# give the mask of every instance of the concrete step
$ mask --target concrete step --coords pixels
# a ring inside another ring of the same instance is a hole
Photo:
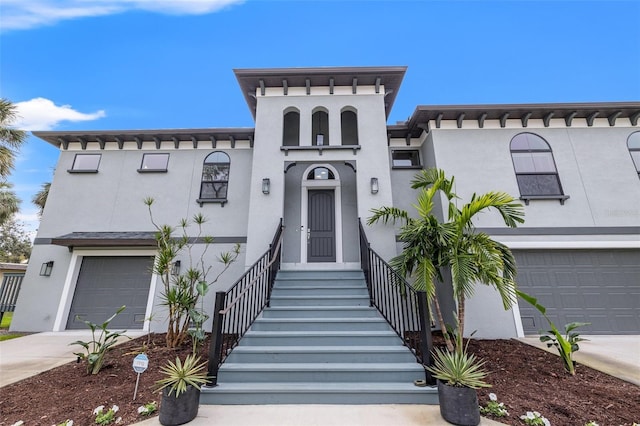
[[[411,383],[344,383],[340,382],[330,383],[231,383],[219,382],[217,387],[211,388],[202,388],[200,399],[201,404],[247,405],[258,404],[421,404],[438,405],[437,387],[418,387]],[[306,423],[301,418],[301,424]]]
[[[361,286],[366,288],[366,283],[364,279],[355,277],[349,278],[339,278],[335,279],[318,277],[297,278],[277,277],[274,283],[274,288],[294,286],[308,287],[309,286],[326,286],[333,287],[356,286]]]
[[[271,306],[369,306],[369,296],[364,296],[353,295],[337,296],[328,295],[320,296],[284,296],[272,295],[270,300],[271,302]]]
[[[412,383],[416,380],[422,380],[426,377],[424,370],[417,362],[403,363],[255,363],[232,363],[226,362],[221,367],[218,373],[218,382],[242,383],[303,382],[314,383],[347,382],[345,383],[389,382]]]
[[[366,286],[320,286],[322,285],[304,286],[293,285],[285,287],[280,286],[274,288],[272,292],[272,297],[277,296],[328,296],[343,296],[356,295],[366,297],[368,297],[368,291]]]
[[[349,317],[358,318],[379,318],[380,314],[375,308],[371,307],[367,306],[294,306],[273,306],[265,309],[262,314],[262,318],[345,318]]]
[[[281,270],[278,271],[277,279],[311,279],[315,278],[332,280],[349,279],[357,278],[358,279],[364,279],[364,274],[362,270]]]
[[[405,363],[415,362],[415,356],[405,346],[236,346],[227,359],[227,362],[234,363],[322,363],[388,363],[392,362]]]
[[[346,331],[342,332],[336,331],[261,331],[249,330],[244,336],[238,344],[242,346],[303,346],[307,345],[316,346],[339,346],[343,345],[352,346],[371,346],[394,345],[402,345],[401,339],[392,331]]]
[[[252,330],[259,331],[371,331],[392,330],[388,323],[382,318],[258,318],[251,327]]]

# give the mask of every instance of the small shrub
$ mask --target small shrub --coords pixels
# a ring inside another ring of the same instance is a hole
[[[151,402],[143,405],[139,407],[138,407],[137,411],[140,415],[144,416],[148,416],[152,415],[156,410],[157,412],[157,403],[154,401]]]
[[[86,342],[78,340],[69,345],[80,345],[85,349],[86,353],[78,352],[74,353],[80,359],[87,360],[87,374],[98,374],[102,367],[106,353],[110,350],[113,345],[117,343],[117,339],[121,336],[128,337],[123,334],[127,331],[119,332],[112,332],[107,329],[110,322],[126,308],[122,306],[109,318],[99,326],[89,321],[84,321],[90,329],[92,333],[92,340]],[[101,330],[100,334],[96,339],[96,331],[98,328]]]
[[[497,401],[497,397],[494,393],[490,393],[489,396],[490,400],[485,407],[480,406],[480,413],[483,415],[490,415],[496,417],[505,417],[509,415],[509,414],[505,407],[503,403]]]
[[[116,418],[115,416],[119,409],[118,405],[114,405],[105,412],[104,408],[106,407],[102,406],[96,407],[93,412],[95,416],[95,423],[102,426],[104,425],[108,425],[114,422],[118,424],[121,420],[121,417]]]
[[[524,415],[519,417],[524,421],[526,425],[531,426],[551,426],[549,420],[536,411],[529,411]]]

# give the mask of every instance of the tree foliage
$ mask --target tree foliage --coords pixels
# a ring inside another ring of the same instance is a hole
[[[447,269],[451,272],[453,295],[457,302],[456,321],[459,335],[464,335],[465,300],[471,296],[477,283],[493,286],[500,295],[505,309],[510,308],[516,299],[516,267],[513,255],[505,245],[490,238],[487,234],[477,231],[473,224],[476,215],[490,209],[498,211],[507,227],[515,227],[524,221],[523,206],[504,192],[490,192],[480,195],[473,194],[470,201],[460,208],[457,204],[458,196],[453,192],[454,178],[448,178],[441,169],[424,170],[413,179],[412,188],[420,190],[415,207],[417,214],[416,218],[410,216],[406,211],[393,207],[383,207],[372,210],[373,215],[368,220],[369,225],[379,221],[385,223],[401,223],[399,239],[403,244],[403,252],[391,260],[391,264],[401,275],[415,278],[414,286],[426,292],[429,300],[433,305],[449,350],[454,348],[442,315],[436,289],[436,283],[443,284],[443,270]],[[442,220],[433,213],[435,202],[442,194],[447,201],[447,220]]]
[[[26,132],[13,128],[12,126],[18,116],[15,105],[6,99],[0,97],[0,179],[6,179],[10,174],[14,167],[16,152],[26,139]]]
[[[32,203],[39,207],[39,213],[38,211],[39,216],[42,216],[46,203],[49,193],[51,182],[47,182],[42,184],[41,189],[34,195],[32,199]]]
[[[19,211],[20,200],[12,189],[13,185],[7,182],[0,181],[0,225],[1,225],[11,218]]]
[[[32,247],[30,238],[24,230],[22,224],[17,221],[12,217],[11,217],[0,226],[0,262],[15,263],[20,263],[28,259],[30,255]]]

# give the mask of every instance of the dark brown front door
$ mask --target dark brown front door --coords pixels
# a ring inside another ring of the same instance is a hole
[[[308,190],[308,227],[307,250],[307,262],[336,262],[335,237],[335,223],[334,190],[324,190]]]

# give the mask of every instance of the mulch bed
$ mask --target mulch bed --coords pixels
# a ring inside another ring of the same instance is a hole
[[[524,425],[518,417],[528,411],[539,411],[555,426],[575,425],[580,426],[593,419],[601,426],[631,426],[634,422],[640,422],[640,387],[581,365],[577,367],[576,376],[572,377],[564,372],[559,357],[515,340],[472,340],[468,348],[486,361],[486,367],[491,373],[487,379],[494,387],[477,391],[481,404],[487,403],[489,391],[495,393],[506,406],[511,416],[495,420],[512,425]],[[25,380],[0,388],[0,426],[10,425],[22,419],[26,426],[56,424],[68,419],[74,420],[74,425],[94,425],[92,411],[99,405],[109,407],[115,404],[120,408],[118,415],[122,417],[121,425],[129,425],[145,419],[137,413],[138,406],[151,401],[160,402],[160,396],[153,383],[162,377],[158,368],[168,360],[183,359],[191,352],[189,345],[174,351],[165,347],[164,334],[151,334],[116,346],[107,356],[106,365],[98,375],[87,375],[85,365],[74,361]],[[131,367],[133,359],[145,346],[149,360],[148,370],[141,375],[137,398],[133,402],[136,374]],[[201,351],[201,357],[206,358],[208,341]]]

